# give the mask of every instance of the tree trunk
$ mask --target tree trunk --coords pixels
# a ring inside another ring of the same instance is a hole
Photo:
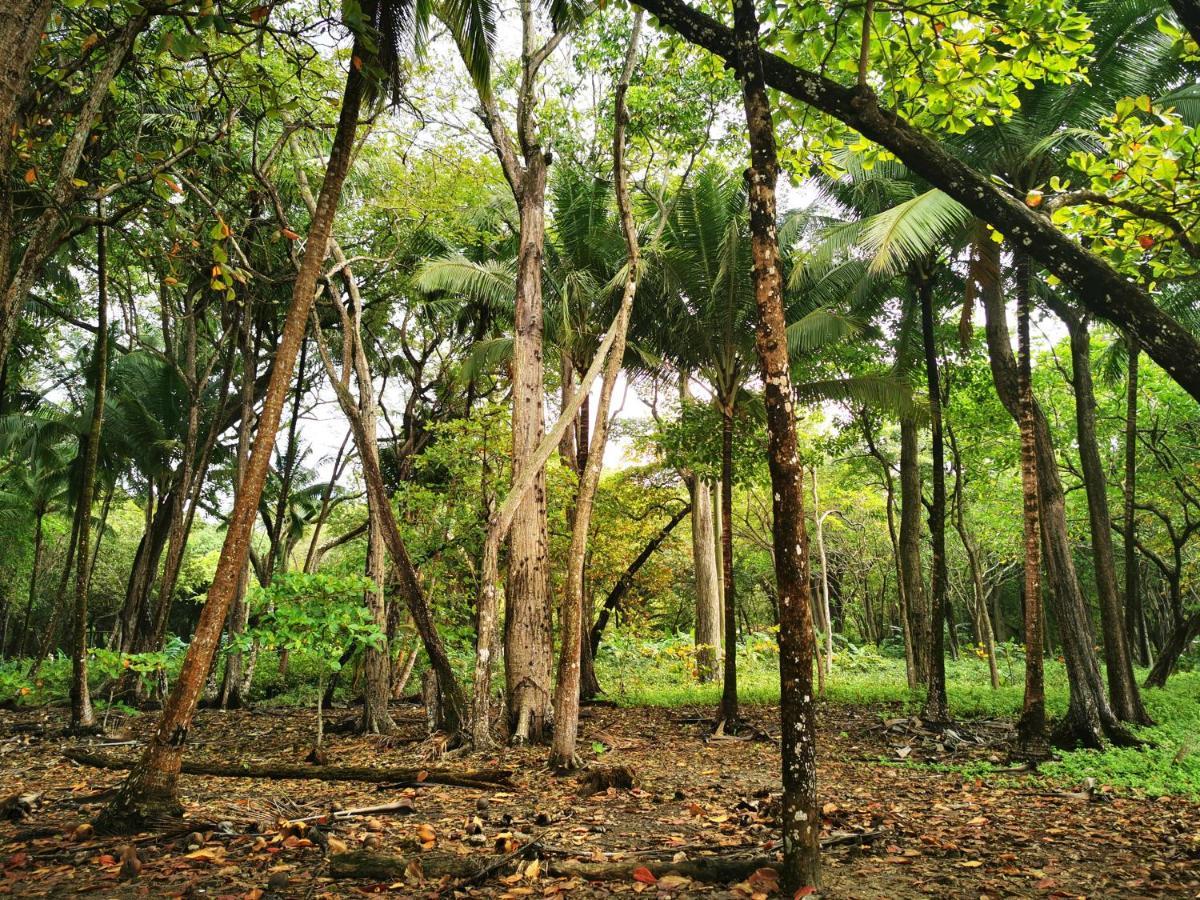
[[[1137,543],[1136,506],[1138,386],[1140,348],[1132,337],[1127,337],[1127,372],[1124,450],[1125,459],[1123,535],[1125,576],[1125,624],[1127,635],[1140,665],[1150,665],[1149,645],[1142,612],[1143,602],[1140,590]]]
[[[818,671],[820,678],[819,692],[824,694],[825,680],[831,674],[831,661],[833,653],[833,627],[829,594],[828,560],[825,546],[823,525],[824,517],[820,509],[815,466],[811,471],[811,484],[813,503],[813,516],[818,548],[818,555],[821,566],[821,592],[819,609],[820,613],[819,618],[821,627],[824,631],[825,650],[823,660],[818,653]]]
[[[87,618],[90,581],[91,513],[95,489],[107,385],[108,355],[107,271],[107,232],[102,224],[97,230],[97,270],[98,274],[97,327],[93,357],[93,402],[77,504],[79,509],[78,554],[74,611],[74,630],[72,654],[71,713],[70,730],[77,732],[95,725],[95,721],[88,686],[87,645]],[[102,206],[97,214],[103,216]]]
[[[734,580],[732,535],[732,445],[734,421],[734,411],[730,401],[721,403],[722,427],[720,501],[721,529],[720,537],[724,641],[725,654],[724,658],[723,687],[718,716],[718,720],[732,725],[738,718],[737,667],[736,663],[737,647],[736,594]]]
[[[33,552],[28,587],[28,599],[21,627],[16,638],[12,655],[16,656],[25,655],[28,632],[32,611],[37,593],[39,571],[41,567],[44,545],[44,521],[45,511],[39,508],[35,516],[35,526]]]
[[[695,623],[696,664],[698,677],[701,682],[712,682],[718,679],[721,642],[720,619],[720,607],[711,485],[694,477],[688,477],[687,484],[691,500],[691,541],[696,594]]]
[[[1149,726],[1152,722],[1142,702],[1133,671],[1130,649],[1119,596],[1105,473],[1097,439],[1096,403],[1090,362],[1090,338],[1087,320],[1065,307],[1055,309],[1068,327],[1072,360],[1072,380],[1075,396],[1077,438],[1083,479],[1088,501],[1090,533],[1101,618],[1110,701],[1114,712],[1122,721]]]
[[[4,154],[16,123],[17,108],[22,95],[30,88],[33,63],[48,20],[52,5],[51,0],[8,0],[4,14],[0,19],[0,146],[0,160],[5,159]]]
[[[143,755],[97,821],[98,830],[112,832],[135,831],[158,812],[178,816],[177,782],[185,744],[195,708],[245,564],[254,525],[296,359],[304,337],[343,184],[351,159],[365,84],[363,75],[353,65],[349,70],[327,169],[283,328],[242,490],[236,496],[220,557],[208,595],[173,690],[164,705],[158,727]],[[366,54],[358,39],[354,53]]]
[[[628,117],[625,98],[636,57],[643,16],[639,9],[635,14],[621,77],[615,88],[614,139],[614,180],[618,209],[627,249],[627,274],[618,315],[611,327],[615,335],[608,350],[596,411],[596,422],[588,443],[587,458],[582,468],[575,505],[571,542],[568,553],[566,582],[560,625],[560,653],[554,702],[555,726],[549,762],[551,768],[560,771],[577,769],[581,764],[576,749],[578,730],[580,690],[580,667],[586,550],[595,498],[603,465],[612,396],[623,362],[627,331],[637,287],[640,254],[636,226],[633,218],[627,172],[625,168],[625,133]]]
[[[1044,683],[1043,630],[1040,545],[1043,528],[1040,516],[1039,481],[1039,461],[1036,451],[1034,400],[1032,388],[1030,330],[1030,275],[1028,258],[1018,251],[1016,257],[1018,344],[1018,424],[1020,436],[1020,465],[1022,480],[1024,557],[1024,635],[1026,660],[1023,706],[1017,732],[1022,748],[1028,753],[1040,755],[1044,753],[1046,726]]]
[[[998,689],[1000,685],[995,649],[995,639],[988,606],[978,551],[966,527],[964,509],[965,504],[963,466],[953,430],[948,425],[946,430],[949,441],[955,478],[954,505],[956,530],[963,545],[971,575],[973,604],[977,635],[980,642],[984,644],[992,689]]]
[[[150,12],[142,11],[135,14],[109,43],[108,54],[92,79],[59,162],[45,208],[25,230],[27,240],[14,269],[9,274],[5,265],[0,271],[9,277],[0,287],[0,363],[7,358],[28,296],[43,268],[62,240],[60,233],[78,191],[75,181],[88,141],[115,77],[131,54],[136,39],[150,20]],[[36,29],[24,36],[36,46],[45,22],[45,16]],[[5,13],[5,18],[22,31],[31,23]],[[14,46],[16,54],[32,59],[32,52]],[[0,145],[8,146],[9,134],[6,128]],[[8,27],[0,26],[0,40],[4,39]],[[0,97],[13,88],[0,86]],[[41,13],[36,5],[30,12],[35,16]],[[7,60],[0,45],[0,59]],[[23,90],[27,81],[17,89]]]
[[[252,300],[247,296],[243,301],[239,337],[241,347],[242,375],[240,395],[241,412],[236,452],[235,494],[240,491],[248,463],[252,433],[254,426],[254,387],[257,371],[257,359],[253,339]],[[240,708],[245,704],[244,685],[249,668],[246,652],[239,650],[227,653],[220,693],[220,709]],[[227,629],[231,641],[244,633],[249,621],[249,605],[247,596],[250,574],[249,563],[242,569],[228,619]]]
[[[363,652],[363,711],[361,729],[364,734],[385,734],[395,729],[389,709],[390,687],[390,654],[386,640],[380,646],[368,645]],[[376,626],[382,631],[386,629],[387,616],[384,592],[384,581],[386,577],[385,545],[383,538],[383,511],[378,508],[378,500],[368,495],[368,515],[369,523],[367,549],[366,574],[373,584],[365,593],[364,601]],[[360,385],[360,404],[369,441],[374,441],[377,429],[373,395],[370,390]],[[369,400],[364,400],[364,393]]]
[[[1105,737],[1127,744],[1131,737],[1113,713],[1107,699],[1105,687],[1093,649],[1095,643],[1087,605],[1076,578],[1065,511],[1065,499],[1048,425],[1036,398],[1031,398],[1039,514],[1042,536],[1041,547],[1050,584],[1051,611],[1058,628],[1070,689],[1068,713],[1060,728],[1062,740],[1100,747]],[[985,261],[980,270],[994,274],[981,278],[980,291],[985,311],[989,358],[999,399],[1019,425],[1021,413],[1018,367],[1013,357],[1003,303],[999,288],[999,246],[985,235],[976,241],[976,251]]]
[[[1192,642],[1200,636],[1200,611],[1192,613],[1189,618],[1173,627],[1162,647],[1158,657],[1145,682],[1146,687],[1160,688],[1165,686],[1167,679],[1173,672],[1180,658]]]
[[[908,617],[907,632],[911,640],[915,684],[928,684],[930,676],[930,624],[926,604],[921,561],[921,491],[917,436],[917,425],[912,421],[900,420],[900,484],[901,516],[899,541],[902,585]]]
[[[758,20],[753,0],[733,0],[738,67],[751,149],[751,165],[747,172],[753,276],[757,316],[755,344],[764,387],[768,432],[768,456],[773,495],[773,525],[774,563],[780,607],[780,656],[782,743],[782,833],[784,856],[780,874],[789,893],[818,882],[820,818],[816,801],[816,734],[811,675],[815,642],[811,616],[803,490],[803,469],[798,457],[796,425],[783,304],[783,268],[778,246],[775,186],[778,169],[773,125],[758,43]],[[732,645],[726,649],[731,658],[737,649]],[[726,514],[725,526],[728,530],[731,518]]]
[[[927,697],[921,717],[932,723],[946,723],[950,719],[946,690],[945,661],[945,626],[949,619],[947,606],[946,585],[945,513],[946,507],[945,468],[940,379],[933,310],[933,277],[931,273],[922,273],[917,284],[930,413],[932,470],[932,496],[928,517],[931,540],[931,588],[930,592]]]
[[[521,501],[511,528],[506,600],[505,641],[506,689],[510,731],[514,743],[543,742],[551,718],[552,648],[551,611],[548,577],[548,537],[544,470],[538,472],[530,493]],[[544,392],[542,350],[543,313],[541,276],[545,234],[544,205],[547,159],[539,152],[528,156],[519,204],[520,228],[512,371],[513,480],[529,462],[544,433],[543,406]]]

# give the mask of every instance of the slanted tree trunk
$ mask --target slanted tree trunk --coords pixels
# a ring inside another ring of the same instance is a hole
[[[1090,533],[1096,584],[1099,600],[1110,701],[1114,712],[1123,721],[1141,725],[1151,725],[1151,720],[1142,702],[1134,675],[1128,637],[1123,617],[1118,586],[1105,472],[1100,455],[1096,419],[1096,402],[1091,370],[1089,330],[1087,320],[1064,304],[1054,303],[1055,311],[1068,327],[1072,361],[1071,374],[1075,397],[1076,429],[1082,474],[1088,501]]]
[[[345,388],[351,371],[355,372],[358,391],[357,411],[352,424],[361,459],[371,458],[365,464],[377,470],[379,461],[377,403],[362,336],[363,303],[357,280],[339,242],[331,236],[330,247],[350,300],[349,314],[338,298],[333,298],[349,340],[345,342],[338,396],[345,412],[350,399]],[[366,573],[373,586],[365,592],[364,601],[374,624],[383,635],[388,634],[388,619],[384,588],[387,573],[384,559],[386,519],[395,517],[380,476],[378,486],[368,492],[368,519]],[[389,645],[386,638],[381,646],[368,645],[363,652],[363,713],[361,727],[362,733],[383,734],[393,731],[394,725],[388,706],[391,688]],[[304,170],[297,167],[296,173],[301,195],[312,214],[317,208]],[[286,478],[290,480],[295,464],[294,433],[299,411],[298,398],[293,410],[293,425],[289,443],[290,462]],[[450,681],[450,688],[457,698],[458,689],[451,674],[439,673]],[[294,134],[291,138],[292,152],[299,158],[299,146]],[[337,374],[326,365],[327,375],[337,381]],[[281,503],[276,522],[282,521],[284,509]],[[319,322],[313,325],[320,341]],[[322,361],[327,362],[326,354],[322,351]]]
[[[614,139],[613,165],[616,198],[627,249],[627,274],[618,315],[611,327],[613,336],[607,355],[596,410],[596,422],[589,442],[587,460],[581,472],[572,525],[572,536],[567,559],[567,576],[561,617],[560,653],[554,702],[555,727],[549,762],[551,768],[560,771],[577,769],[581,764],[576,752],[579,719],[580,669],[584,599],[584,572],[589,531],[606,445],[612,396],[624,357],[626,337],[638,280],[640,255],[636,225],[633,216],[625,159],[625,136],[628,116],[625,99],[637,54],[643,14],[639,9],[635,15],[621,76],[615,88]]]
[[[50,0],[8,0],[4,14],[0,19],[0,161],[6,161],[5,151],[16,122],[18,102],[30,86],[32,68],[52,7]]]
[[[917,426],[914,421],[900,420],[900,492],[901,508],[899,541],[901,580],[907,615],[907,637],[911,638],[913,666],[916,684],[928,684],[930,668],[930,624],[927,612],[921,562],[921,492],[917,437]]]
[[[724,647],[723,686],[718,715],[719,722],[731,725],[738,721],[736,596],[734,580],[732,534],[732,446],[734,419],[732,399],[721,404],[722,426],[720,498],[721,530],[720,534]]]
[[[1164,687],[1168,678],[1173,672],[1181,657],[1193,641],[1200,637],[1200,610],[1193,613],[1185,620],[1175,625],[1170,632],[1159,653],[1158,657],[1145,682],[1145,686],[1159,688]]]
[[[1043,553],[1050,586],[1051,611],[1058,628],[1071,693],[1067,716],[1059,727],[1062,741],[1100,747],[1106,737],[1120,743],[1129,743],[1132,737],[1117,719],[1108,702],[1104,683],[1093,649],[1095,643],[1088,608],[1075,574],[1065,510],[1065,500],[1048,424],[1035,397],[1032,402],[1034,444]],[[1021,415],[1018,368],[1012,352],[998,275],[982,277],[980,292],[985,311],[989,358],[998,397],[1019,424]],[[976,252],[987,260],[980,270],[999,273],[999,245],[986,236],[976,242]]]
[[[242,366],[242,378],[240,388],[241,411],[236,452],[236,469],[234,479],[235,494],[240,491],[248,463],[251,437],[254,426],[254,387],[257,371],[257,360],[253,340],[253,326],[250,297],[244,299],[239,332]],[[246,653],[240,649],[227,654],[220,692],[220,709],[241,708],[246,700],[243,689],[249,667]],[[242,570],[228,619],[227,629],[231,641],[244,633],[249,621],[249,605],[247,596],[250,574],[249,563]]]
[[[107,55],[93,77],[59,160],[45,208],[25,231],[26,243],[10,272],[7,264],[11,254],[11,233],[0,239],[0,249],[5,251],[0,273],[8,277],[0,286],[0,364],[7,358],[29,293],[46,263],[63,241],[62,230],[78,191],[75,181],[89,139],[113,81],[131,53],[137,37],[150,21],[151,13],[142,11],[135,14],[109,43]],[[10,46],[17,58],[13,61],[19,66],[22,59],[31,61],[46,21],[41,2],[21,0],[21,6],[29,6],[29,14],[42,20],[25,20],[5,10],[6,23],[0,27],[0,42],[7,42],[9,47],[0,44],[0,66],[7,68],[10,60],[3,54]],[[12,91],[23,91],[28,82],[24,79],[15,89],[9,80],[15,72],[0,70],[0,81],[6,82],[0,89],[0,104],[7,105],[16,101],[2,99]],[[9,147],[12,110],[10,106],[0,146]],[[37,28],[18,36],[8,29],[11,24],[19,32],[34,24]],[[3,223],[0,230],[10,231]]]
[[[948,621],[947,572],[945,540],[946,494],[941,392],[933,306],[933,274],[926,272],[920,274],[917,285],[930,412],[932,469],[932,496],[928,517],[931,540],[931,571],[930,636],[927,695],[922,717],[931,723],[946,723],[950,719],[946,690],[944,631]]]
[[[177,679],[143,755],[99,817],[96,828],[104,833],[136,831],[157,814],[178,815],[177,780],[191,721],[248,555],[249,543],[288,391],[326,254],[342,186],[350,164],[366,80],[357,67],[350,66],[325,177],[289,305],[243,485],[235,500],[213,580]],[[355,54],[367,53],[356,39]]]
[[[1142,612],[1143,600],[1140,592],[1136,516],[1137,432],[1138,404],[1138,382],[1140,349],[1135,339],[1127,337],[1127,358],[1126,411],[1124,441],[1125,472],[1124,485],[1124,513],[1122,533],[1124,546],[1125,588],[1125,626],[1128,639],[1140,665],[1150,665],[1150,649]]]
[[[815,641],[813,629],[804,514],[803,469],[798,456],[795,412],[783,304],[783,269],[779,251],[775,188],[778,171],[774,131],[758,42],[758,20],[753,0],[734,0],[736,66],[741,83],[752,161],[747,172],[753,276],[757,316],[755,344],[764,387],[768,432],[768,457],[773,496],[773,525],[774,561],[780,612],[780,655],[782,751],[782,804],[781,823],[784,857],[780,873],[787,892],[818,883],[820,819],[816,801],[815,712],[812,691],[812,669]]]
[[[87,644],[88,598],[90,583],[91,514],[94,496],[106,395],[108,363],[107,229],[102,225],[97,228],[97,327],[93,357],[93,401],[77,503],[79,560],[76,566],[73,645],[72,650],[71,714],[70,729],[76,732],[93,727],[95,722],[88,686]]]

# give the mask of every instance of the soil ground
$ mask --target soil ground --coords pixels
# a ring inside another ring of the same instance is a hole
[[[627,766],[637,775],[637,787],[579,797],[579,776],[556,777],[544,770],[545,748],[505,748],[491,754],[451,755],[434,761],[418,707],[396,706],[401,741],[335,734],[326,738],[329,765],[514,769],[514,789],[487,790],[433,785],[393,788],[357,783],[183,776],[180,788],[189,820],[202,823],[199,836],[183,832],[133,837],[141,872],[122,872],[121,852],[132,841],[71,834],[94,815],[122,773],[80,766],[61,757],[69,745],[104,750],[131,759],[156,718],[152,713],[110,724],[110,737],[79,741],[62,737],[62,710],[0,712],[0,764],[5,794],[40,794],[21,821],[0,823],[0,892],[18,896],[297,898],[357,897],[378,892],[410,897],[455,896],[454,886],[404,877],[382,882],[331,879],[327,844],[420,857],[417,834],[432,829],[437,851],[479,856],[541,836],[538,851],[457,892],[457,896],[486,897],[652,895],[723,897],[771,896],[770,872],[734,885],[708,885],[668,876],[652,884],[630,878],[602,883],[550,876],[553,859],[639,862],[646,853],[680,859],[715,854],[771,854],[774,840],[774,791],[778,791],[777,708],[749,707],[750,739],[710,739],[709,709],[588,708],[580,743],[591,766]],[[927,735],[892,708],[827,706],[822,709],[819,776],[825,835],[852,842],[825,851],[822,898],[971,897],[1200,897],[1200,805],[1181,798],[1142,799],[1108,793],[1101,787],[1061,788],[1011,774],[982,778],[910,765],[913,761],[959,764],[1004,758],[1007,722],[965,722],[949,735]],[[309,751],[314,717],[310,710],[201,711],[188,744],[190,760],[297,764]],[[413,810],[349,818],[297,835],[284,821],[407,798]],[[332,710],[328,720],[347,719],[353,710]],[[468,834],[477,816],[483,835]]]

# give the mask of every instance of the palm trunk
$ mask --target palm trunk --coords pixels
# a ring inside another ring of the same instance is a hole
[[[945,513],[946,509],[945,469],[940,378],[934,322],[933,299],[933,275],[925,272],[917,285],[919,301],[930,413],[932,469],[932,496],[928,517],[931,541],[931,571],[930,636],[927,698],[921,717],[932,723],[946,723],[949,719],[945,669],[945,624],[949,623],[946,583]]]
[[[911,639],[911,650],[913,663],[912,686],[928,683],[930,664],[930,630],[926,607],[921,561],[921,491],[917,439],[917,427],[914,421],[900,420],[900,491],[901,509],[899,539],[901,581],[907,616],[906,637]]]
[[[587,545],[595,498],[603,463],[612,395],[622,366],[627,332],[637,287],[640,253],[625,164],[625,131],[628,117],[625,99],[636,57],[643,15],[639,9],[635,14],[621,78],[615,87],[614,180],[618,209],[626,244],[628,269],[619,312],[611,328],[614,335],[608,350],[596,411],[596,423],[587,446],[587,459],[582,468],[575,506],[571,540],[567,562],[568,570],[561,617],[560,653],[554,702],[555,726],[549,762],[550,767],[559,771],[577,769],[581,764],[576,752],[579,719],[580,671],[584,600],[584,573]]]
[[[1089,330],[1086,320],[1068,308],[1059,307],[1059,315],[1068,326],[1072,360],[1072,381],[1075,397],[1077,439],[1084,484],[1088,500],[1089,520],[1096,586],[1098,591],[1110,701],[1114,712],[1123,721],[1141,725],[1153,724],[1141,700],[1134,676],[1128,637],[1123,617],[1118,586],[1105,474],[1097,439],[1096,403],[1091,371]]]
[[[784,858],[780,875],[788,892],[819,882],[819,843],[820,819],[816,803],[815,714],[812,692],[812,667],[815,644],[810,607],[810,586],[806,564],[807,540],[804,518],[803,471],[797,452],[797,438],[783,304],[783,269],[778,246],[775,186],[778,169],[773,125],[758,43],[758,20],[753,0],[734,0],[734,31],[752,161],[748,172],[751,248],[757,317],[755,342],[764,387],[769,442],[768,455],[773,495],[774,562],[780,609],[780,653],[783,797],[781,818]]]
[[[109,805],[101,812],[97,825],[100,831],[125,832],[138,829],[157,813],[180,814],[177,781],[188,731],[233,598],[246,563],[252,531],[298,353],[304,337],[343,184],[350,163],[365,86],[364,78],[356,67],[350,67],[327,169],[283,328],[242,490],[236,495],[217,569],[178,678],[164,706],[156,733]],[[356,39],[356,54],[367,53]]]
[[[1024,699],[1018,730],[1021,746],[1027,752],[1042,754],[1046,737],[1040,544],[1042,529],[1040,520],[1038,460],[1035,447],[1034,404],[1031,375],[1029,263],[1027,257],[1018,253],[1016,270],[1018,303],[1018,376],[1020,451],[1020,464],[1022,480],[1024,555],[1024,636],[1026,657]]]
[[[107,233],[102,224],[97,231],[98,310],[97,329],[93,356],[94,378],[92,415],[88,433],[78,503],[79,512],[78,555],[74,612],[73,661],[71,690],[71,730],[77,732],[93,726],[95,722],[88,686],[87,647],[87,618],[90,581],[91,513],[94,495],[106,395],[108,360],[107,267]]]
[[[698,678],[702,682],[713,682],[719,677],[719,660],[721,644],[721,619],[711,485],[693,476],[688,478],[687,483],[691,500],[691,542],[696,594],[695,627],[696,661]]]
[[[737,645],[736,595],[734,581],[732,535],[732,451],[734,415],[731,399],[721,403],[722,423],[720,508],[722,525],[720,534],[724,643],[725,648],[723,688],[717,720],[733,725],[738,719],[737,661]]]

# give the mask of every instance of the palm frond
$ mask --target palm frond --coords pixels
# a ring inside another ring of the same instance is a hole
[[[927,191],[872,217],[866,221],[862,237],[862,247],[873,257],[870,267],[872,273],[880,275],[895,274],[911,263],[928,255],[950,240],[969,220],[970,214],[960,203],[936,189]]]

